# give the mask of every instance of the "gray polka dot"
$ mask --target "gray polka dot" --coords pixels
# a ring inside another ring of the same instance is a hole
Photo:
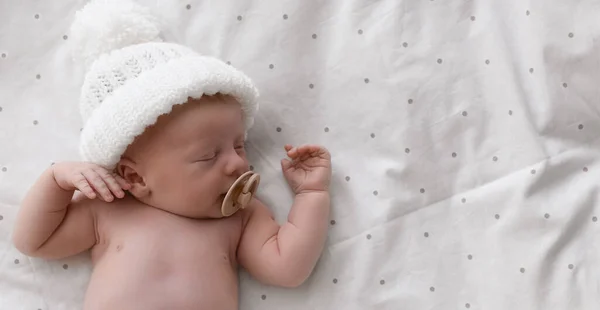
[[[385,280],[381,279],[383,280],[380,280],[380,285],[384,285],[385,284]]]
[[[373,190],[373,195],[376,196],[378,195],[378,191],[376,189],[374,192]]]
[[[0,112],[2,112],[3,108],[1,106],[0,108]]]
[[[331,225],[335,225],[336,223],[336,221],[335,220],[331,220],[330,223]]]
[[[598,219],[595,215],[593,218],[592,216],[592,221],[595,222],[599,221],[598,220]]]
[[[283,17],[284,20],[287,20],[288,19],[288,15],[286,14],[284,14]]]
[[[495,219],[497,219],[497,221],[500,217],[500,215],[499,214],[495,214]]]
[[[338,281],[335,277],[333,280],[334,285],[335,284],[339,283],[338,282]]]
[[[63,40],[67,40],[68,39],[68,35],[63,35]]]
[[[435,292],[435,288],[434,287],[430,287],[430,291],[433,292]]]
[[[528,9],[526,12],[527,17],[528,16],[530,15],[530,11]]]
[[[376,135],[373,133],[371,133],[370,136],[371,138],[375,138]]]
[[[20,263],[19,259],[15,259],[14,262],[14,264],[19,264]]]
[[[466,203],[466,198],[462,198],[461,201],[462,203]]]
[[[277,127],[276,130],[277,132],[281,132],[283,130],[279,127]]]
[[[425,193],[425,189],[423,188],[421,188],[420,191],[420,193]]]
[[[486,62],[485,63],[488,65],[490,64],[490,60],[489,59],[484,61]]]
[[[271,63],[269,66],[270,69],[273,69],[274,67],[273,63],[272,65]]]
[[[1,214],[0,216],[0,220],[3,220],[4,218]]]
[[[413,103],[413,99],[408,99],[408,104],[412,104]]]
[[[563,83],[562,85],[565,89],[566,87],[567,89],[568,85],[567,83]]]
[[[2,53],[1,56],[2,58],[6,58],[7,56],[7,54],[6,53]]]
[[[317,38],[317,34],[312,34],[312,38],[315,39]]]
[[[346,176],[345,179],[346,181],[350,181],[351,178],[348,176]]]
[[[36,79],[41,79],[41,75],[39,74],[37,74],[36,77]]]
[[[584,167],[583,170],[583,172],[588,172],[588,168],[586,167]]]
[[[69,267],[67,264],[63,264],[62,268],[63,266],[63,269],[67,270]]]
[[[5,172],[7,171],[7,168],[6,167],[2,167],[2,171]]]
[[[267,296],[263,294],[261,297],[262,300],[266,300]]]
[[[513,115],[513,111],[511,109],[510,111],[509,109],[508,114],[512,116]]]
[[[243,19],[242,16],[237,16],[237,20],[240,21]]]
[[[495,156],[491,159],[495,162],[498,161],[498,157],[496,156]]]
[[[453,158],[456,158],[457,157],[457,153],[453,152],[452,155]]]
[[[468,303],[466,303],[465,306],[465,308],[470,308],[470,304]]]
[[[440,58],[441,59],[437,59],[437,63],[440,64],[442,64],[443,60]]]
[[[578,127],[579,130],[581,130],[585,127],[584,126],[583,124],[579,124]]]
[[[533,169],[529,172],[533,175],[536,174],[536,170],[534,169]]]
[[[573,264],[569,264],[568,267],[568,268],[572,270],[573,268],[574,270],[574,265]]]
[[[468,260],[472,260],[473,258],[473,256],[471,255],[469,255],[467,256]]]
[[[309,84],[309,88],[312,89],[314,88],[314,85],[313,84]]]
[[[520,268],[520,272],[523,273],[525,273],[525,268]]]
[[[410,153],[410,149],[408,148],[406,148],[405,151],[405,153],[408,153],[406,154]]]
[[[361,29],[359,29],[358,32],[359,35],[362,35],[363,34],[363,30]]]
[[[406,42],[405,42],[401,45],[405,48],[409,47],[408,46],[408,43]]]
[[[573,38],[574,36],[574,34],[572,33],[570,33],[568,34],[569,38]]]
[[[34,125],[38,125],[40,123],[36,120],[34,120],[33,123]]]
[[[35,14],[34,17],[35,19],[39,19],[40,17],[40,15],[39,14]]]
[[[189,4],[187,4],[186,7],[186,9],[190,10],[191,9],[191,5]]]
[[[367,234],[366,238],[369,240],[372,238],[371,234]]]
[[[550,216],[550,214],[546,213],[545,215],[544,213],[544,218],[548,219]]]
[[[429,233],[427,232],[425,232],[424,235],[424,237],[428,238],[429,237]]]
[[[467,111],[463,111],[462,114],[462,116],[466,116],[464,117],[468,116],[468,112]]]
[[[529,71],[531,73],[535,72],[534,71],[534,68],[530,68]]]
[[[369,83],[370,82],[369,78],[365,78],[364,81],[365,83]]]
[[[329,132],[331,130],[327,127],[325,127],[324,130],[325,132]]]
[[[474,16],[472,16],[470,17],[471,21],[475,21],[476,19],[476,17]]]
[[[231,65],[231,62],[229,61],[226,62],[227,65]]]

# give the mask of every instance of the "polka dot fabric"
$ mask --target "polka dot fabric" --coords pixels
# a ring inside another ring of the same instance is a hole
[[[241,271],[240,309],[256,309],[594,309],[600,302],[597,280],[600,276],[600,209],[598,183],[600,176],[600,92],[600,56],[594,43],[600,35],[599,7],[593,0],[419,1],[384,0],[372,2],[335,0],[320,2],[266,0],[247,3],[239,0],[166,2],[139,0],[162,15],[173,39],[203,54],[219,57],[253,77],[262,94],[261,108],[249,136],[248,152],[254,170],[262,175],[258,197],[271,206],[278,221],[285,221],[292,201],[279,168],[284,144],[321,143],[330,148],[333,158],[333,204],[327,244],[315,272],[303,287],[291,290],[263,286]],[[78,159],[77,144],[81,126],[77,102],[84,69],[70,62],[68,26],[81,2],[68,0],[57,6],[52,2],[16,1],[0,13],[0,49],[0,282],[0,309],[80,309],[90,270],[88,254],[58,261],[37,260],[20,255],[9,242],[18,204],[36,176],[54,162]]]

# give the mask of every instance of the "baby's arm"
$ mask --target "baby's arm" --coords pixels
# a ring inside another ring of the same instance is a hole
[[[276,223],[270,211],[258,200],[254,200],[249,210],[249,217],[238,250],[238,258],[241,265],[260,281],[267,284],[288,287],[296,287],[303,283],[310,275],[321,254],[327,235],[327,226],[330,209],[330,198],[328,190],[331,170],[329,153],[323,148],[316,146],[305,146],[297,148],[285,147],[293,161],[283,160],[282,165],[284,174],[296,194],[292,208],[289,214],[287,223],[281,226]]]
[[[77,199],[72,201],[75,189],[79,189],[90,199],[96,198],[97,191],[105,201],[112,201],[111,191],[118,197],[123,197],[124,181],[114,178],[105,170],[95,165],[83,163],[59,163],[49,168],[41,175],[22,201],[21,208],[18,215],[12,238],[16,248],[25,255],[50,259],[54,259],[66,257],[76,254],[92,247],[96,241],[95,221],[91,205],[98,201],[86,199]]]

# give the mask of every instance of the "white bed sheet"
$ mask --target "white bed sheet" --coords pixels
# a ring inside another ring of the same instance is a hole
[[[285,220],[292,199],[278,167],[283,143],[322,143],[332,150],[334,166],[333,207],[328,244],[314,274],[303,287],[291,290],[261,286],[242,272],[241,309],[597,309],[600,304],[600,210],[598,181],[600,177],[600,104],[599,1],[538,0],[524,1],[409,0],[249,1],[140,1],[160,13],[167,22],[167,38],[218,57],[247,72],[257,82],[262,94],[260,114],[250,136],[250,157],[255,169],[263,175],[259,196],[272,207],[278,219]],[[77,141],[81,124],[77,108],[78,90],[82,80],[82,68],[70,62],[67,30],[74,13],[85,1],[4,1],[0,1],[0,309],[79,309],[91,267],[86,255],[59,261],[32,260],[18,253],[10,243],[10,234],[20,199],[41,171],[55,161],[77,159]]]

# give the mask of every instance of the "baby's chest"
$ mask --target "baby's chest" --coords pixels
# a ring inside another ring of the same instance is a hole
[[[152,212],[148,214],[144,213],[134,216],[126,216],[102,226],[105,231],[101,233],[103,241],[97,252],[103,256],[114,256],[111,260],[143,261],[149,264],[156,264],[165,268],[176,268],[176,266],[185,266],[196,265],[200,262],[214,264],[222,264],[235,266],[236,251],[241,234],[241,221],[231,218],[219,220],[194,220],[180,217],[162,212]]]

